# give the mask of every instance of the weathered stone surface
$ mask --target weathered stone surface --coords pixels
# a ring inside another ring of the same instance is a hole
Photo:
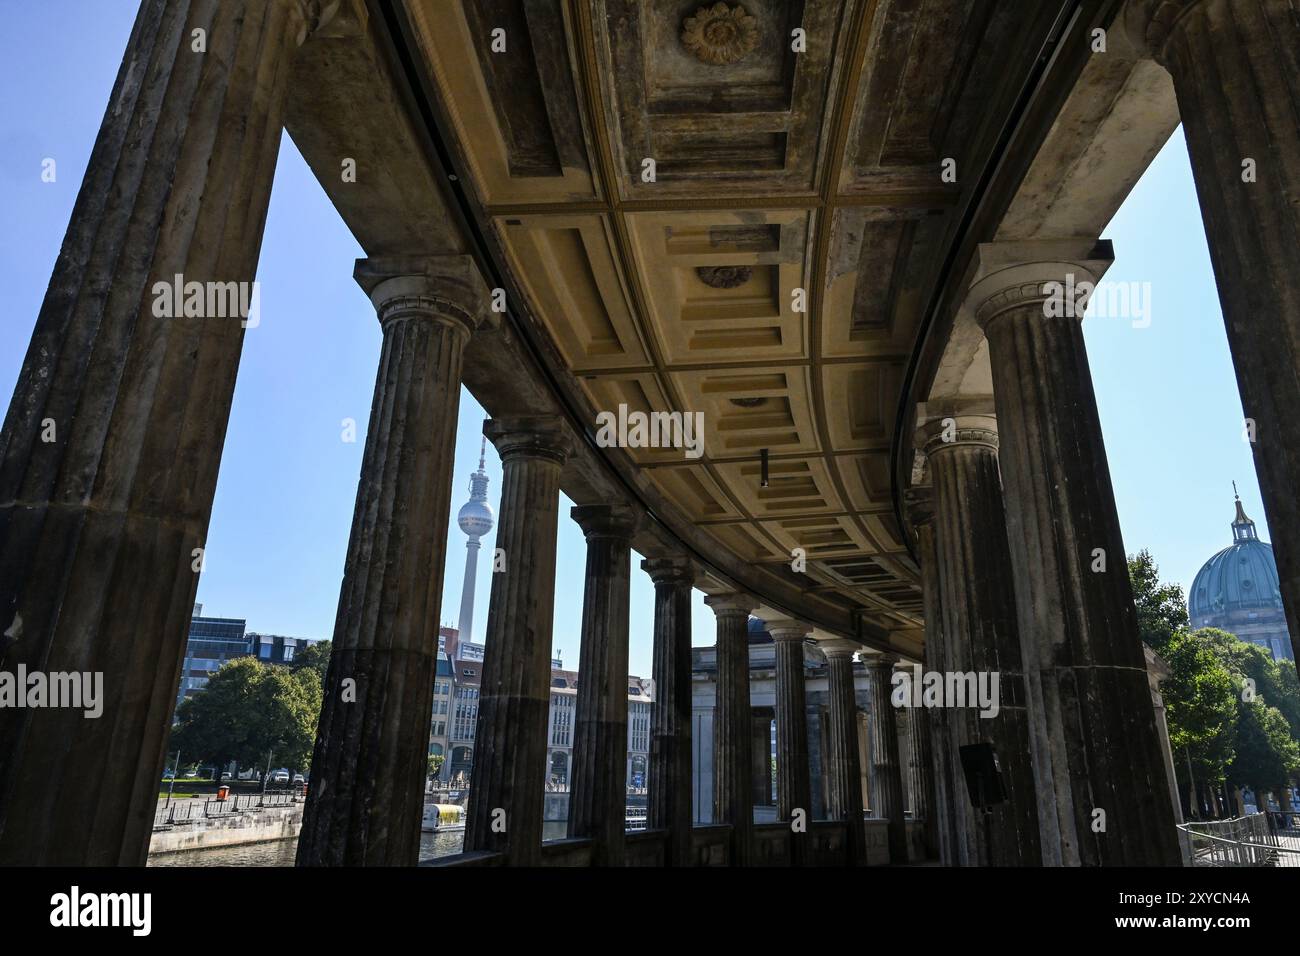
[[[1030,742],[1036,785],[1042,858],[1045,865],[1177,865],[1179,856],[1165,772],[1152,710],[1135,611],[1080,322],[1072,316],[1047,317],[1048,282],[1096,280],[1098,267],[1072,262],[1024,263],[992,274],[971,290],[970,301],[988,338],[1000,435],[1000,456],[1021,648],[1029,692]],[[1094,832],[1095,811],[1105,812],[1105,831]]]
[[[889,856],[891,863],[905,863],[907,859],[906,821],[895,709],[891,702],[893,667],[899,660],[892,655],[868,655],[864,662],[871,684],[871,719],[873,774],[879,782],[878,792],[880,801],[876,814],[888,821]]]
[[[545,767],[560,472],[570,448],[570,439],[559,419],[523,416],[489,421],[483,429],[502,459],[503,477],[496,545],[504,551],[505,570],[494,572],[488,618],[465,845],[465,851],[499,851],[511,865],[537,865],[541,859],[542,808]]]
[[[706,602],[715,612],[717,619],[717,698],[714,716],[714,821],[731,825],[731,865],[744,866],[751,862],[753,825],[751,720],[749,687],[748,618],[758,603],[748,595],[731,593],[706,597]]]
[[[849,856],[852,863],[863,863],[864,841],[861,766],[857,728],[857,714],[852,659],[859,646],[847,641],[819,641],[819,647],[826,656],[829,706],[826,764],[828,771],[827,805],[829,819],[846,822],[849,832]]]
[[[591,838],[591,865],[621,865],[623,861],[626,801],[628,632],[628,613],[630,578],[630,541],[638,520],[628,507],[617,505],[576,506],[571,513],[586,535],[587,553],[573,755],[573,780],[569,803],[569,838]]]
[[[956,834],[952,802],[955,782],[951,763],[946,710],[941,708],[928,712],[916,725],[916,733],[924,735],[927,746],[918,745],[913,752],[928,755],[928,776],[931,787],[926,825],[927,843],[934,855],[945,865],[954,865]],[[926,671],[942,672],[946,669],[945,637],[935,539],[933,490],[929,487],[915,487],[907,491],[906,500],[909,518],[916,532],[917,554],[922,573],[925,631],[924,666]]]
[[[952,809],[957,837],[955,863],[962,865],[1038,865],[1041,861],[1020,641],[998,466],[996,420],[989,416],[961,416],[930,421],[925,428],[925,448],[934,492],[936,552],[947,671],[999,676],[998,712],[984,717],[975,702],[944,708],[953,778],[959,784]],[[1007,801],[993,807],[988,820],[973,806],[960,766],[960,747],[981,742],[991,744],[1000,766]]]
[[[768,622],[767,628],[775,643],[776,661],[776,690],[777,802],[779,819],[791,821],[796,810],[803,810],[805,822],[812,820],[812,802],[806,709],[804,661],[804,647],[812,628],[801,622],[785,619]]]
[[[0,709],[0,862],[7,864],[91,865],[143,864],[231,402],[247,314],[203,303],[202,316],[159,317],[157,282],[231,283],[249,305],[280,136],[288,73],[294,51],[322,15],[321,4],[304,0],[146,0],[141,5],[0,436],[0,635],[4,669],[103,672],[104,713],[92,721],[74,709]],[[206,29],[207,53],[192,51],[192,30]]]
[[[649,828],[668,830],[666,864],[674,867],[691,864],[692,791],[691,786],[691,595],[695,572],[689,560],[681,557],[663,557],[644,560],[641,566],[650,576],[655,588],[655,606],[652,674],[656,690],[651,710],[651,744],[648,815]]]
[[[470,257],[368,259],[357,262],[356,277],[376,306],[384,337],[338,609],[297,859],[299,865],[413,865],[417,864],[427,762],[429,721],[438,650],[438,626],[454,458],[463,351],[470,334],[486,312],[486,289]]]

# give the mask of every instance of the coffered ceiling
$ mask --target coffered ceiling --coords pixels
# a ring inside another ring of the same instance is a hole
[[[1023,4],[946,0],[752,0],[740,4],[671,0],[415,0],[408,6],[418,50],[449,127],[473,197],[525,302],[521,306],[580,389],[593,419],[602,410],[703,412],[705,455],[692,460],[679,449],[622,448],[665,495],[721,548],[749,564],[788,565],[796,547],[807,553],[807,587],[843,594],[883,630],[917,627],[922,597],[891,503],[889,452],[905,367],[937,268],[948,248],[964,177],[986,159],[973,153],[993,104],[1033,43]],[[760,482],[762,450],[769,457],[769,481]]]

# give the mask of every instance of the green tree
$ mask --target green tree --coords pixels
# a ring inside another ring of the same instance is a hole
[[[427,776],[432,779],[437,777],[445,760],[444,755],[440,754],[435,755],[431,754],[428,758],[428,763]]]
[[[231,660],[214,673],[204,689],[181,703],[170,746],[222,767],[233,761],[238,765],[263,766],[268,756],[293,770],[308,769],[322,697],[320,677],[312,667],[293,671],[247,657]]]
[[[1300,770],[1300,747],[1292,737],[1288,723],[1278,709],[1258,698],[1240,705],[1236,727],[1236,754],[1228,770],[1228,776],[1236,784],[1250,787],[1256,793],[1262,810],[1262,792],[1271,790],[1280,795],[1292,774]]]
[[[1227,767],[1233,756],[1233,742],[1239,682],[1206,642],[1186,630],[1175,632],[1167,643],[1164,657],[1172,673],[1161,686],[1176,770],[1183,786],[1188,785],[1186,761],[1190,760],[1197,782],[1217,784],[1225,779]]]
[[[1163,656],[1173,635],[1188,628],[1189,620],[1183,591],[1180,585],[1159,582],[1159,569],[1148,550],[1144,549],[1128,559],[1128,568],[1134,596],[1140,634],[1144,642]]]
[[[324,686],[332,649],[332,642],[327,640],[310,643],[297,654],[289,666],[291,671],[297,672],[306,669],[314,670],[318,675],[322,686]]]

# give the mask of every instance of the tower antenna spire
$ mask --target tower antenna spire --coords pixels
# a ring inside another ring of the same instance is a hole
[[[480,456],[478,469],[481,473],[484,470],[485,460],[485,454],[486,438],[484,435],[481,439]],[[1234,491],[1235,489],[1235,481],[1234,483]]]

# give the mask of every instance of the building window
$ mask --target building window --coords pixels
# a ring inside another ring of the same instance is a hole
[[[283,660],[288,663],[294,659],[295,649],[293,645],[286,644],[283,649]]]

